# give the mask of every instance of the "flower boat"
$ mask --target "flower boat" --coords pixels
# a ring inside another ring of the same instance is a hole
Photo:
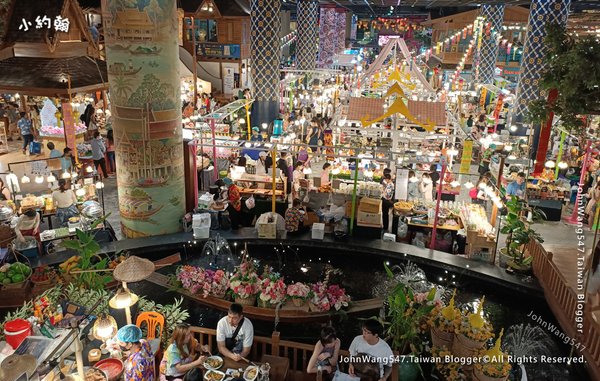
[[[134,75],[138,73],[142,69],[141,67],[137,68],[126,68],[126,66],[122,63],[117,63],[110,65],[108,72],[112,75]]]
[[[331,314],[345,306],[344,313],[354,313],[380,309],[383,305],[383,298],[377,298],[354,301],[349,305],[350,298],[340,286],[328,283],[328,278],[323,282],[318,282],[310,287],[300,287],[298,283],[286,286],[281,276],[269,270],[259,277],[249,262],[242,262],[227,284],[220,276],[214,277],[223,270],[213,270],[187,265],[181,266],[178,270],[176,278],[182,287],[177,288],[178,292],[204,305],[224,311],[228,310],[232,303],[242,303],[244,307],[244,315],[254,319],[272,321],[277,318],[280,322],[299,323],[326,320],[331,318]],[[153,273],[146,280],[159,286],[172,289],[173,285],[166,274]],[[297,302],[298,297],[310,302],[303,304]],[[225,287],[230,298],[226,299]]]
[[[133,220],[144,220],[149,218],[158,212],[163,208],[163,205],[161,205],[156,208],[151,209],[146,211],[126,210],[121,210],[119,215],[123,218]]]
[[[132,55],[159,55],[162,50],[162,48],[154,47],[150,48],[141,46],[139,46],[135,49],[130,48],[129,51]]]

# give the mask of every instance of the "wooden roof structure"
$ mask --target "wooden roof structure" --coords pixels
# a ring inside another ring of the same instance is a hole
[[[480,13],[479,7],[473,10],[430,20],[420,24],[424,26],[429,26],[436,30],[452,30],[461,29],[470,24],[473,23]],[[529,9],[518,6],[506,6],[504,16],[504,25],[517,24],[525,24],[528,22],[529,14]]]
[[[445,127],[447,122],[446,106],[445,102],[440,102],[418,101],[413,100],[409,99],[407,105],[408,109],[413,116],[420,121],[430,121],[437,127]]]
[[[348,108],[347,120],[355,121],[359,121],[366,117],[372,118],[377,117],[384,114],[384,109],[385,99],[381,98],[351,97]]]
[[[224,17],[250,17],[250,0],[245,0],[180,0],[178,3],[179,7],[183,9],[186,14],[193,14],[197,17],[213,19],[216,19]],[[213,9],[212,14],[202,10],[205,5],[212,5]]]
[[[89,92],[108,88],[107,70],[105,61],[100,59],[99,49],[92,37],[82,10],[77,0],[44,0],[43,12],[40,12],[40,3],[36,0],[12,0],[3,20],[5,28],[0,31],[0,91],[21,93],[27,95],[50,96],[62,96],[79,92]],[[55,30],[54,21],[58,16],[69,20],[69,28],[67,32]],[[36,18],[46,16],[50,24],[37,25]],[[32,24],[27,28],[23,27],[23,20]]]

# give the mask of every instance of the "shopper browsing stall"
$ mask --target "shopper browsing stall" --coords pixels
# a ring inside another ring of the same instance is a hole
[[[102,138],[100,135],[99,131],[95,130],[93,134],[93,138],[91,142],[92,156],[96,170],[100,167],[102,169],[103,177],[107,177],[108,172],[107,171],[106,163],[105,159],[106,147]]]
[[[423,199],[427,201],[431,201],[433,198],[433,182],[429,173],[423,173],[421,182],[419,185],[419,189],[422,195]]]
[[[395,187],[390,173],[384,175],[383,179],[382,192],[382,201],[383,227],[384,231],[387,231],[389,224],[389,210],[394,206],[394,202]]]
[[[227,188],[227,193],[228,205],[227,210],[229,214],[231,221],[231,225],[232,229],[237,229],[240,227],[241,219],[241,196],[238,188],[233,182],[230,178],[224,178],[223,181],[224,184]]]
[[[15,231],[18,241],[23,242],[25,241],[25,237],[29,236],[34,238],[39,241],[39,233],[40,217],[36,210],[32,208],[24,210],[18,221],[16,226]]]
[[[407,199],[410,201],[416,200],[416,199],[420,198],[419,183],[419,181],[414,171],[410,170],[408,174],[407,195]]]
[[[117,340],[121,349],[125,354],[130,353],[124,363],[124,368],[123,381],[154,381],[154,355],[150,347],[150,343],[142,338],[142,332],[140,328],[132,324],[119,328],[117,335]]]
[[[300,199],[294,199],[291,207],[286,210],[285,217],[285,228],[288,233],[297,233],[302,232],[307,230],[309,228],[305,225],[308,222],[307,217],[307,212]]]
[[[79,212],[76,206],[77,199],[75,193],[70,188],[67,183],[66,179],[58,179],[59,189],[54,191],[52,195],[53,202],[56,207],[56,215],[61,225],[65,227],[70,217],[78,216]]]
[[[250,353],[252,346],[254,334],[253,326],[250,320],[244,317],[242,304],[234,303],[229,308],[227,316],[220,319],[217,325],[216,336],[217,344],[219,351],[222,355],[235,361],[239,361],[243,358],[247,358]]]
[[[73,158],[72,151],[69,147],[65,147],[63,151],[63,155],[60,157],[61,165],[61,170],[63,173],[67,172],[71,172],[73,168]]]
[[[524,172],[519,172],[516,179],[507,186],[506,191],[506,196],[516,196],[520,198],[524,198],[525,196],[526,185],[525,182],[526,176]]]

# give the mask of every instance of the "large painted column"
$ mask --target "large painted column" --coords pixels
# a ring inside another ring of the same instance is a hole
[[[115,142],[118,191],[122,233],[128,238],[152,236],[173,233],[181,230],[181,219],[185,212],[185,200],[181,114],[178,38],[178,22],[175,1],[131,0],[125,3],[118,0],[103,0],[102,4],[111,100],[111,109]]]
[[[315,0],[298,0],[297,5],[297,35],[296,66],[298,70],[314,70],[316,66],[318,48],[317,43],[319,26],[318,22],[319,10],[319,3]]]
[[[478,59],[478,65],[475,65],[475,83],[486,84],[493,84],[499,46],[497,37],[501,35],[505,8],[504,4],[490,5],[492,4],[483,4],[480,11],[480,16],[484,17],[484,25],[481,46],[477,55]],[[487,25],[489,22],[489,28]]]
[[[337,41],[338,33],[336,29],[337,27],[337,17],[338,13],[334,7],[321,7],[320,11],[319,30],[319,67],[323,68],[327,68],[331,67],[337,46]]]
[[[343,52],[345,48],[346,44],[346,11],[342,8],[337,8],[337,27],[336,25],[337,34],[336,49],[334,54],[338,54]]]
[[[528,104],[532,101],[544,96],[539,86],[541,76],[541,72],[544,66],[544,57],[546,53],[546,48],[543,41],[546,35],[546,25],[553,23],[557,23],[564,26],[567,22],[570,0],[534,0],[531,4],[526,38],[521,62],[520,73],[516,94],[516,103],[513,110],[512,124],[516,124],[518,128],[516,134],[519,135],[527,135],[527,129],[519,125],[525,121],[525,117],[528,109]],[[539,132],[539,128],[535,129]]]
[[[279,84],[280,78],[279,72],[280,58],[280,29],[281,25],[280,14],[280,0],[251,0],[251,39],[252,75],[253,89],[255,102],[252,109],[252,124],[258,126],[264,123],[271,123],[278,115]]]

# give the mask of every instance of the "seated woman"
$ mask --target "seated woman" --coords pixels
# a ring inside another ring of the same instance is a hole
[[[189,324],[182,323],[175,328],[169,345],[166,350],[160,365],[160,381],[167,381],[202,381],[202,373],[198,368],[206,361],[206,356],[202,355],[195,359],[196,353],[206,352],[208,354],[209,350],[207,346],[201,346],[193,337]]]
[[[294,199],[291,207],[286,210],[285,217],[285,228],[288,233],[300,233],[308,230],[308,226],[304,225],[308,222],[307,219],[307,215],[306,208],[302,204],[301,200],[297,199]]]
[[[318,373],[319,368],[328,375],[327,378],[330,378],[336,372],[341,342],[337,336],[334,328],[330,326],[322,328],[320,339],[315,345],[314,350],[307,367],[307,373]]]
[[[70,217],[78,216],[79,212],[76,205],[77,199],[75,193],[70,188],[66,180],[64,179],[58,179],[59,189],[53,192],[52,195],[53,202],[56,207],[56,216],[62,226],[66,226]]]
[[[40,216],[35,209],[31,208],[23,211],[23,213],[20,217],[15,228],[15,231],[17,238],[20,242],[24,242],[26,236],[30,236],[34,238],[39,241],[40,240],[39,235]]]

